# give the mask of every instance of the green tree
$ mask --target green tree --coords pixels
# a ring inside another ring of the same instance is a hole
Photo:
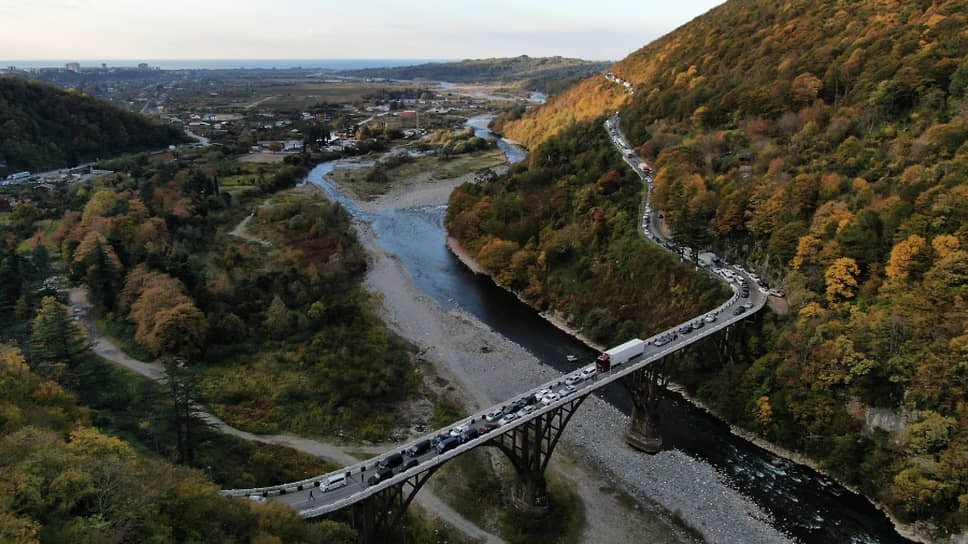
[[[54,298],[49,296],[43,298],[40,307],[37,311],[33,324],[31,338],[31,354],[33,358],[48,362],[63,362],[74,367],[82,355],[88,351],[90,345],[80,327],[71,319],[65,307]]]

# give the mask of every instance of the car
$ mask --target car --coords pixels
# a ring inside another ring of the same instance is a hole
[[[491,422],[495,421],[504,415],[504,407],[492,410],[485,415],[484,418],[486,421]]]
[[[469,441],[477,438],[480,434],[477,428],[469,428],[462,433],[459,438],[460,443],[465,443]]]
[[[326,482],[322,487],[322,492],[327,492],[343,487],[347,485],[347,478],[346,473],[340,473],[342,474],[335,475],[328,478]]]
[[[440,442],[436,446],[436,450],[438,454],[444,453],[454,448],[459,445],[459,441],[457,437],[449,437],[444,440]]]
[[[688,334],[692,331],[692,327],[689,325],[685,325],[681,327],[678,329],[679,334]]]
[[[561,397],[563,397],[576,392],[577,388],[572,385],[567,385],[559,390],[557,394]]]
[[[717,318],[715,314],[709,314],[704,317],[704,321],[708,323],[712,323],[712,322],[716,321]]]
[[[740,315],[744,313],[746,309],[744,307],[740,306],[736,308],[735,308],[733,312],[733,315]]]
[[[692,324],[692,329],[697,330],[701,328],[705,325],[704,321],[700,320],[698,320]]]
[[[781,297],[781,298],[785,296],[785,292],[781,289],[777,289],[775,288],[769,290],[769,294],[772,296],[777,297]]]
[[[528,405],[524,407],[517,413],[517,417],[522,417],[527,415],[536,410],[536,406],[532,405]]]
[[[431,440],[432,445],[435,447],[442,441],[450,437],[449,434],[445,434],[441,433],[443,434],[439,434],[433,438]]]
[[[665,337],[660,337],[655,340],[654,343],[655,346],[660,347],[668,343],[670,341]]]
[[[548,405],[556,401],[560,398],[558,394],[554,393],[550,393],[542,397],[541,401],[543,405]]]
[[[499,425],[505,425],[513,421],[518,418],[517,413],[508,413],[501,418],[498,422]]]
[[[581,382],[584,379],[580,373],[577,373],[570,376],[565,380],[565,384],[571,386]]]
[[[489,422],[478,428],[478,432],[480,435],[485,434],[499,427],[499,425],[493,422]]]
[[[552,390],[548,388],[545,388],[535,393],[535,395],[539,400],[543,399],[546,395],[552,394]]]
[[[253,501],[258,502],[264,503],[267,502],[267,498],[261,495],[255,494],[253,494],[248,496],[249,499]]]
[[[515,413],[528,404],[527,398],[521,398],[512,403],[506,411],[506,413]]]
[[[450,430],[449,434],[453,437],[459,436],[470,427],[468,424],[462,424]]]
[[[414,458],[413,459],[409,459],[403,466],[401,470],[401,471],[405,471],[410,469],[419,465],[419,460]]]
[[[406,451],[406,455],[410,457],[415,457],[424,453],[430,450],[433,446],[430,440],[424,440],[409,447]]]
[[[596,374],[597,370],[595,366],[589,366],[582,369],[581,372],[583,379],[588,379]]]
[[[403,456],[399,453],[394,453],[387,457],[380,460],[377,466],[382,469],[391,469],[395,468],[403,463]]]
[[[742,307],[746,309],[750,309],[753,307],[753,303],[752,301],[748,301],[743,303]]]
[[[393,470],[389,468],[381,468],[377,473],[370,476],[367,480],[367,484],[370,486],[376,485],[385,480],[389,478],[393,475]]]

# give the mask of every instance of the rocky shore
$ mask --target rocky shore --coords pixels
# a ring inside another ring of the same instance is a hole
[[[595,396],[590,396],[576,413],[563,436],[563,446],[574,463],[553,462],[553,468],[564,471],[566,480],[576,483],[575,489],[584,499],[587,524],[584,542],[689,542],[694,540],[673,518],[699,531],[708,543],[763,543],[792,542],[771,526],[768,514],[730,486],[726,477],[707,464],[673,450],[650,456],[631,449],[623,442],[627,416]],[[446,311],[416,286],[403,264],[382,249],[368,223],[356,222],[359,236],[372,258],[365,285],[383,301],[383,318],[402,336],[421,348],[424,357],[435,365],[437,372],[461,388],[469,410],[480,409],[510,398],[531,387],[562,375],[543,363],[518,344],[497,333],[471,315],[457,310]],[[457,180],[427,181],[398,194],[393,190],[374,201],[356,203],[360,208],[376,214],[395,208],[445,204]],[[622,491],[637,499],[640,503],[630,508],[617,491]]]

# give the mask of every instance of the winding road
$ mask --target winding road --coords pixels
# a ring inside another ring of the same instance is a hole
[[[280,485],[246,489],[222,490],[228,496],[259,496],[289,504],[300,511],[302,517],[316,517],[348,506],[402,483],[459,455],[484,444],[527,423],[653,363],[762,309],[767,300],[767,290],[756,288],[756,280],[738,266],[724,272],[717,269],[719,279],[727,278],[735,294],[720,306],[644,340],[644,352],[624,364],[600,373],[594,371],[594,365],[586,366],[580,377],[572,373],[547,382],[441,429],[437,429],[402,446],[395,446],[383,455],[348,465],[334,472]],[[671,241],[651,232],[652,215],[651,211],[652,181],[651,168],[632,152],[618,129],[618,114],[606,121],[606,129],[625,160],[646,184],[646,213],[643,218],[643,233],[653,242],[678,255],[678,249]],[[449,433],[455,428],[465,429],[470,427],[483,431],[479,436],[466,438],[459,444],[440,451],[432,449],[405,458],[410,461],[402,468],[376,481],[370,478],[384,458]],[[544,390],[562,393],[558,399],[518,412],[516,417],[495,422],[497,418],[486,418],[492,425],[484,427],[485,415],[493,412],[507,415],[510,407]],[[313,503],[309,501],[309,491],[316,490],[331,477],[345,477],[346,485],[314,496]],[[573,387],[565,393],[567,385]]]

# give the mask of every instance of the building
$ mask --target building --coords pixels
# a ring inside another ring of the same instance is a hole
[[[75,73],[79,73],[80,71],[80,66],[78,62],[73,62],[65,64],[65,67],[67,71]]]

